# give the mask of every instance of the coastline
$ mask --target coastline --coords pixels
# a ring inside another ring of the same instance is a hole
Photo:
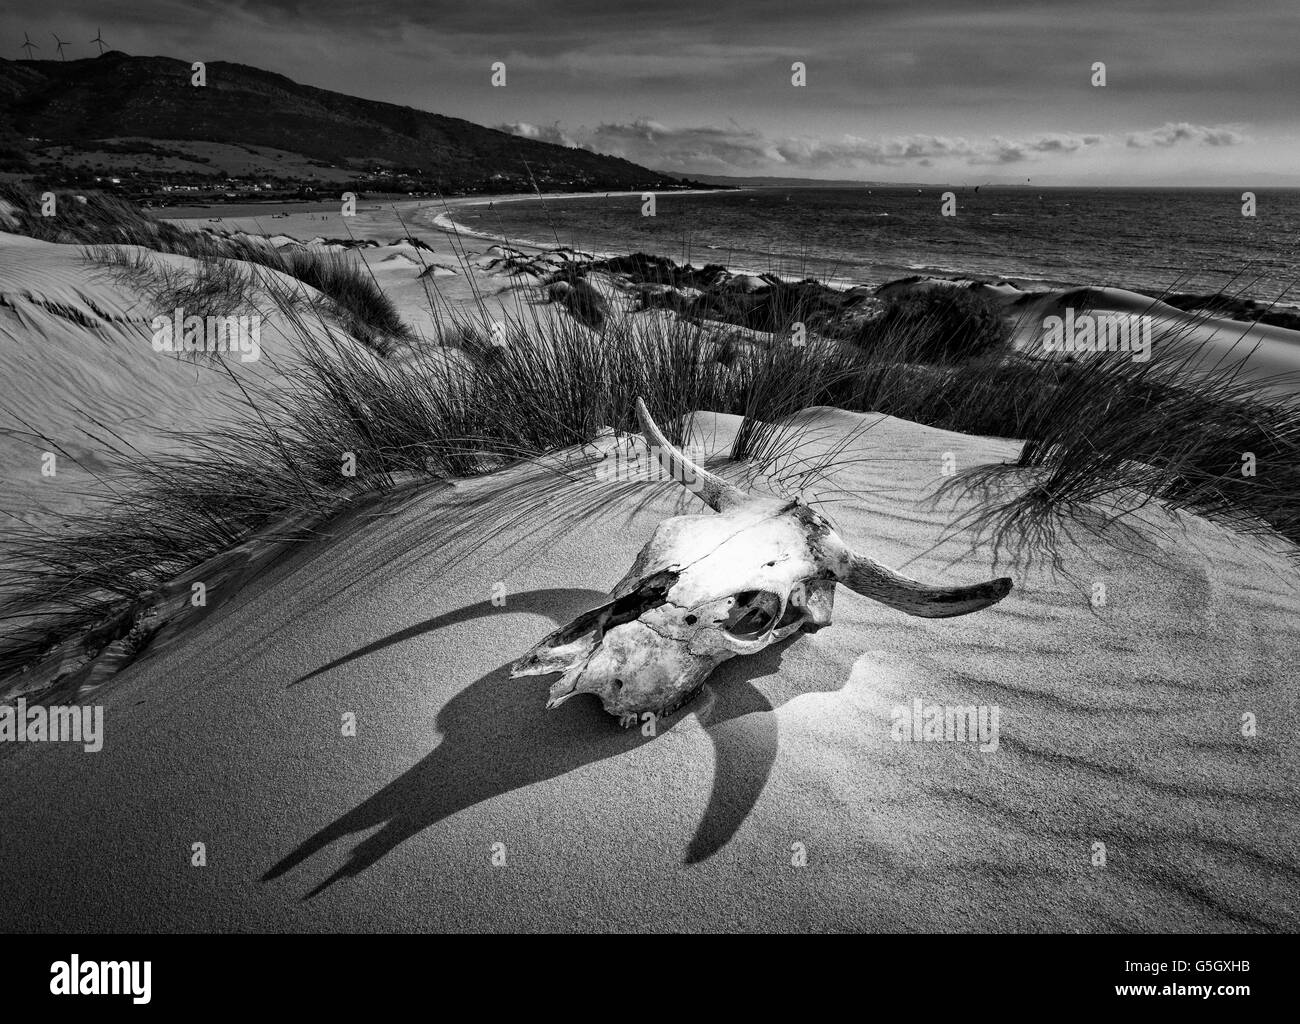
[[[424,222],[450,236],[472,238],[525,251],[534,250],[538,252],[581,252],[599,259],[609,259],[631,254],[625,249],[580,249],[532,239],[516,239],[497,233],[471,228],[456,220],[445,210]],[[728,262],[718,264],[736,276],[776,278],[786,283],[796,283],[809,277],[805,274],[780,274]],[[641,196],[640,192],[613,192],[609,193],[577,193],[540,197],[541,201],[550,198],[565,200],[587,198],[611,198]],[[837,276],[818,280],[822,285],[837,292],[866,286],[864,282],[845,277]],[[496,205],[495,202],[515,202],[540,199],[536,194],[508,196],[503,199],[456,203],[456,209]],[[753,186],[730,189],[701,189],[674,191],[671,195],[702,195],[759,191],[763,187]],[[647,254],[672,259],[670,254],[656,249]],[[706,264],[690,259],[689,265],[699,267]]]
[[[339,207],[339,200],[297,202],[277,201],[150,208],[146,212],[158,219],[178,222],[214,219],[212,215],[227,209],[227,215],[216,218],[223,221],[249,218],[259,212],[290,215],[308,213],[326,213]],[[534,192],[520,193],[503,193],[498,195],[375,199],[358,200],[358,210],[382,208],[412,209],[435,205],[456,208],[535,200],[562,200],[640,196],[643,192],[570,192],[538,194]],[[656,195],[692,195],[752,191],[752,188],[717,188],[713,189],[690,189],[655,192]]]
[[[498,197],[476,197],[453,202],[449,200],[445,209],[424,222],[448,235],[469,237],[526,250],[549,251],[581,251],[603,259],[626,254],[617,250],[574,249],[564,246],[532,239],[513,239],[501,234],[469,227],[451,216],[450,209],[463,209],[529,201],[545,202],[549,199],[559,201],[601,198],[605,199],[639,197],[646,193],[626,191],[602,193],[558,193],[539,196],[535,193],[509,195]],[[670,193],[653,193],[657,195],[705,195],[754,191],[754,187],[730,189],[699,189],[675,190]],[[750,273],[728,266],[730,271]],[[661,252],[653,255],[668,255]]]

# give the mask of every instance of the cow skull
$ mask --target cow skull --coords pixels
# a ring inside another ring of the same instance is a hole
[[[549,710],[578,693],[598,695],[607,711],[628,726],[646,711],[663,715],[691,697],[718,664],[735,656],[753,654],[801,630],[812,632],[831,623],[836,583],[908,614],[933,618],[963,615],[996,603],[1012,590],[1012,580],[1002,578],[967,587],[940,588],[913,581],[848,548],[827,520],[801,501],[749,495],[690,461],[666,439],[639,398],[635,406],[646,437],[664,469],[716,511],[717,515],[681,515],[661,522],[607,602],[553,632],[511,666],[511,676],[563,673],[550,689]]]

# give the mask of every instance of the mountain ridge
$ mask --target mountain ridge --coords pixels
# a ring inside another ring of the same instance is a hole
[[[152,140],[278,150],[299,155],[318,169],[357,173],[386,169],[445,191],[526,188],[619,189],[682,187],[682,180],[619,158],[523,138],[459,118],[301,84],[279,73],[227,61],[205,62],[206,85],[191,85],[191,64],[168,56],[130,56],[117,50],[99,56],[70,61],[0,59],[0,143],[10,171],[36,166],[52,151],[67,165],[79,154],[98,152],[90,143],[102,140]],[[227,169],[210,152],[206,161],[217,174]]]

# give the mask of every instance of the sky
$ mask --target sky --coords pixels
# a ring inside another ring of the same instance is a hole
[[[592,149],[675,174],[749,175],[966,184],[1032,182],[1042,185],[1300,185],[1300,4],[1293,0],[1255,0],[1243,7],[1204,0],[1053,0],[978,3],[959,0],[667,0],[636,6],[613,0],[336,0],[215,3],[202,0],[133,0],[129,5],[7,0],[0,18],[1,56],[20,59],[24,31],[40,46],[36,58],[54,59],[52,32],[69,41],[68,58],[94,56],[91,39],[100,29],[108,46],[133,54],[253,64],[310,85],[447,114],[527,136]],[[492,86],[493,63],[505,63],[505,87]],[[793,63],[803,62],[806,85],[793,85]],[[1104,63],[1105,86],[1094,85],[1096,62]]]

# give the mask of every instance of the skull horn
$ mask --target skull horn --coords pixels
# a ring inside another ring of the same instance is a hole
[[[840,576],[840,582],[857,593],[914,616],[938,618],[959,616],[983,609],[1003,599],[1012,589],[1012,579],[1004,577],[971,586],[947,588],[929,586],[896,573],[866,556],[854,553],[848,567]]]
[[[636,400],[636,410],[644,434],[661,465],[672,477],[718,512],[739,506],[750,500],[745,492],[695,464],[668,440],[652,419],[643,400],[639,396]]]

